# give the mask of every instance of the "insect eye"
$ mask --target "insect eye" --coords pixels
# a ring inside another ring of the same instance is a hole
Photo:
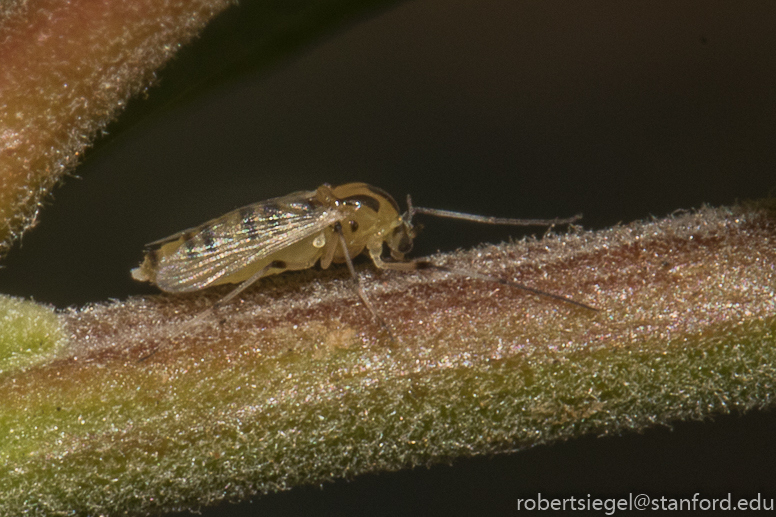
[[[376,212],[380,211],[380,204],[379,200],[371,196],[365,195],[354,195],[343,199],[343,202],[356,207],[356,209],[360,209],[366,207]]]
[[[401,253],[406,253],[410,252],[413,246],[412,239],[405,226],[398,226],[393,230],[394,248]]]
[[[402,237],[399,243],[398,250],[402,253],[408,253],[412,250],[413,244],[410,238],[405,233]]]
[[[350,220],[349,223],[350,228],[352,232],[356,232],[357,231],[359,227],[358,222],[354,220]]]

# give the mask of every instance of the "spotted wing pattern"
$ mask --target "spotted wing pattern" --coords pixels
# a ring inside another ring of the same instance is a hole
[[[160,289],[169,292],[187,292],[199,290],[246,267],[255,261],[265,258],[302,240],[321,231],[342,218],[342,214],[335,208],[324,206],[316,200],[314,191],[295,193],[246,206],[197,227],[149,244],[151,248],[161,248],[166,244],[184,238],[183,243],[170,254],[159,253],[155,282]]]

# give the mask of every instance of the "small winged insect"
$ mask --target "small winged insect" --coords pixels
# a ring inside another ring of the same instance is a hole
[[[406,271],[433,268],[508,285],[539,295],[592,310],[596,309],[575,300],[476,272],[436,266],[425,260],[406,261],[404,256],[411,250],[415,234],[411,220],[416,213],[492,224],[548,226],[575,222],[580,216],[564,219],[503,219],[413,206],[408,195],[408,211],[402,215],[396,201],[384,190],[362,183],[349,183],[336,187],[325,184],[314,191],[303,191],[245,206],[198,226],[148,244],[144,260],[140,266],[132,270],[134,280],[151,282],[167,293],[187,293],[222,284],[240,284],[215,304],[211,310],[228,302],[260,278],[286,271],[307,269],[319,263],[324,270],[334,263],[346,263],[356,283],[356,290],[363,303],[383,327],[387,326],[369,300],[360,284],[351,259],[366,251],[377,268]],[[383,257],[384,245],[388,248],[391,258]]]

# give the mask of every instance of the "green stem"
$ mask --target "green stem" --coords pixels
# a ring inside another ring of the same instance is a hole
[[[59,317],[69,344],[53,349],[47,360],[13,367],[0,375],[1,432],[0,515],[48,514],[73,510],[84,514],[157,512],[243,498],[251,494],[364,473],[433,463],[457,457],[508,451],[591,433],[605,434],[770,405],[776,380],[776,219],[772,205],[711,209],[592,233],[582,232],[432,257],[437,264],[458,269],[472,269],[594,305],[598,313],[493,283],[428,270],[410,274],[359,270],[377,309],[396,332],[393,344],[358,301],[346,270],[312,271],[269,279],[217,312],[217,316],[168,339],[182,322],[199,314],[229,289],[192,296],[158,296],[70,310]],[[149,349],[161,345],[160,351],[146,361],[138,362]]]

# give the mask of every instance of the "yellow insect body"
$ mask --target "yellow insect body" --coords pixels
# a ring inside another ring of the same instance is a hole
[[[176,293],[190,292],[221,284],[234,283],[241,284],[207,310],[177,330],[201,320],[218,306],[227,303],[260,278],[290,270],[308,269],[319,262],[322,268],[328,268],[332,262],[347,264],[356,283],[356,292],[377,321],[390,335],[390,329],[369,300],[361,286],[351,259],[366,250],[378,268],[409,271],[426,268],[432,268],[483,280],[496,282],[595,311],[593,307],[562,296],[544,292],[524,285],[466,270],[437,266],[423,260],[405,261],[404,256],[411,250],[414,234],[411,219],[418,213],[491,224],[530,225],[564,224],[576,221],[579,217],[549,220],[496,218],[427,208],[412,207],[408,196],[408,212],[402,216],[397,203],[387,192],[363,183],[350,183],[333,188],[326,184],[313,191],[298,192],[243,207],[198,226],[149,244],[142,264],[131,271],[133,279],[152,282],[165,292]],[[388,246],[392,259],[386,263],[382,257],[384,245]]]
[[[395,199],[382,190],[363,183],[350,183],[334,188],[324,185],[313,191],[298,192],[243,207],[200,225],[149,244],[143,263],[131,273],[135,280],[152,282],[164,291],[172,293],[190,292],[221,284],[247,282],[251,283],[259,278],[289,270],[308,269],[320,261],[322,269],[328,268],[332,262],[343,263],[367,249],[376,266],[393,268],[401,262],[385,264],[382,259],[383,243],[387,244],[394,259],[400,262],[412,246],[413,233],[411,224],[402,217]]]

